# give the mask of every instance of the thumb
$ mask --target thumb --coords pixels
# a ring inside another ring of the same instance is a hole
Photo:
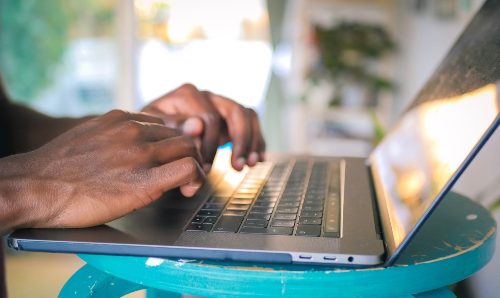
[[[176,115],[171,114],[167,115],[161,115],[165,125],[170,128],[176,129],[180,131],[185,135],[193,137],[198,137],[202,135],[204,126],[202,121],[199,117],[193,116],[190,117],[182,115]]]

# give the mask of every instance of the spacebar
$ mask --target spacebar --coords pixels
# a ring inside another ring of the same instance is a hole
[[[234,233],[237,232],[238,228],[239,228],[244,217],[242,216],[222,216],[213,230],[213,232],[230,232]]]

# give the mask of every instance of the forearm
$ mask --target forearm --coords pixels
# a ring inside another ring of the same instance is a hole
[[[9,102],[7,109],[6,118],[6,124],[8,127],[7,141],[10,147],[11,153],[17,153],[30,151],[39,147],[62,133],[83,122],[93,117],[91,116],[76,118],[54,118],[35,111],[23,106]]]

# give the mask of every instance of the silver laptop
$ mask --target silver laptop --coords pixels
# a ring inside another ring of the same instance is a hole
[[[9,236],[9,245],[15,249],[35,251],[82,253],[268,262],[318,264],[354,266],[392,265],[500,123],[500,42],[500,1],[487,1],[470,24],[398,123],[366,159],[272,155],[269,161],[242,172],[234,172],[224,161],[224,149],[219,152],[218,160],[208,182],[194,198],[185,199],[176,191],[170,192],[153,204],[105,225],[83,229],[25,229],[16,231]]]

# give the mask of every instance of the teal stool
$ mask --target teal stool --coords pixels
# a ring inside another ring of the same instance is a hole
[[[492,258],[495,247],[496,224],[489,212],[479,205],[460,195],[451,193],[438,208],[399,260],[397,265],[387,268],[377,268],[350,270],[319,266],[279,265],[160,259],[156,258],[94,255],[79,255],[87,263],[68,280],[60,293],[60,297],[118,297],[142,289],[147,289],[147,297],[180,297],[182,293],[193,295],[216,297],[274,297],[278,296],[297,297],[455,297],[447,286],[464,279],[478,271]]]

